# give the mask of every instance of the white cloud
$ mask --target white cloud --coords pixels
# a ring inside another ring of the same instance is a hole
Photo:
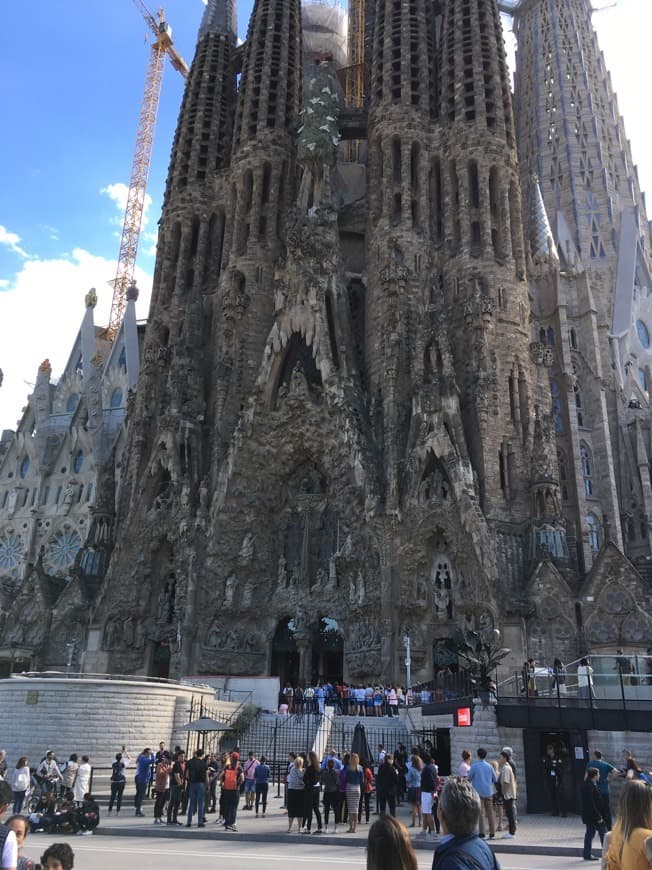
[[[20,245],[21,237],[17,234],[9,231],[4,226],[0,225],[0,245],[3,245],[13,252],[26,259],[30,256]]]
[[[0,289],[4,289],[9,287],[10,283],[9,280],[5,279],[0,279]]]
[[[109,184],[99,190],[100,194],[106,195],[112,200],[116,207],[118,214],[112,219],[112,223],[122,226],[126,207],[129,190],[128,185],[119,182]],[[148,225],[149,219],[149,211],[152,204],[152,197],[147,193],[145,193],[142,222],[142,230]]]
[[[68,256],[55,259],[32,259],[25,261],[15,278],[4,282],[5,289],[0,293],[0,322],[3,326],[0,348],[0,367],[4,373],[4,381],[0,391],[0,428],[14,428],[35,379],[38,366],[45,358],[50,358],[55,378],[60,376],[66,364],[84,314],[84,296],[92,286],[97,288],[98,304],[95,310],[95,324],[101,326],[108,322],[112,298],[112,287],[108,284],[115,276],[116,262],[95,255],[78,247]],[[147,316],[151,291],[151,277],[137,268],[136,277],[140,292],[137,308],[139,319]]]

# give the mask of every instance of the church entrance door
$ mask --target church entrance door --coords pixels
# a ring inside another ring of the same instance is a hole
[[[319,622],[314,633],[312,649],[312,668],[311,673],[313,685],[319,682],[330,682],[334,684],[341,682],[343,677],[343,651],[344,647],[342,635],[337,621],[329,617],[322,617]]]
[[[284,687],[288,682],[293,688],[299,684],[299,669],[300,659],[294,633],[295,629],[294,619],[286,619],[279,622],[272,641],[271,658],[271,676],[279,676],[280,686]]]

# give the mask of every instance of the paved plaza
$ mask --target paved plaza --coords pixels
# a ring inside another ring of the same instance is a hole
[[[136,829],[124,827],[124,831],[132,830],[134,837],[105,836],[89,838],[77,837],[60,837],[56,839],[69,841],[75,853],[75,870],[114,870],[118,865],[125,870],[156,867],[156,870],[175,870],[192,866],[193,870],[214,870],[217,865],[223,870],[259,870],[265,867],[304,868],[308,865],[325,867],[337,864],[340,870],[357,870],[366,866],[365,853],[363,848],[346,851],[331,846],[323,841],[295,843],[279,843],[243,841],[242,835],[233,835],[231,844],[203,835],[205,831],[192,831],[192,837],[171,837],[165,829],[156,837],[141,836]],[[572,870],[584,865],[583,859],[576,857],[508,855],[500,854],[499,859],[502,870]],[[54,838],[36,834],[30,838],[26,854],[37,859],[43,850]],[[418,850],[419,870],[428,870],[433,863],[430,851]]]
[[[360,823],[357,834],[345,834],[346,825],[340,826],[337,834],[287,834],[287,818],[281,806],[282,799],[271,796],[266,818],[256,818],[254,812],[242,811],[243,801],[238,811],[237,832],[232,833],[215,824],[216,814],[210,814],[205,828],[186,829],[184,817],[180,817],[184,826],[175,827],[154,825],[151,801],[145,807],[146,818],[136,818],[130,801],[126,801],[119,816],[108,816],[103,807],[100,826],[95,837],[128,838],[153,838],[166,842],[171,839],[182,842],[185,849],[193,842],[209,841],[223,843],[229,841],[233,844],[224,848],[238,849],[245,844],[267,845],[274,852],[284,843],[301,843],[301,852],[315,845],[330,852],[340,847],[358,847],[362,850],[366,843],[369,825]],[[492,846],[501,856],[511,854],[581,858],[584,828],[578,816],[558,818],[542,815],[521,815],[517,835],[513,840],[502,840],[503,833],[498,832]],[[437,839],[424,840],[417,836],[417,829],[410,829],[416,847],[421,851],[432,853]],[[406,824],[410,824],[409,809],[405,804],[397,809],[398,818]],[[53,835],[33,834],[31,842],[51,840]],[[600,846],[596,837],[595,847]],[[372,815],[370,825],[376,817]],[[74,838],[76,842],[83,838]]]

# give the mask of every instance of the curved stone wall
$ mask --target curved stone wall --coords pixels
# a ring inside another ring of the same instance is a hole
[[[108,766],[123,744],[134,758],[146,745],[156,749],[160,740],[164,740],[168,746],[178,743],[185,746],[186,734],[178,729],[188,721],[192,699],[203,698],[204,702],[228,715],[236,709],[237,703],[215,702],[212,689],[205,686],[95,679],[37,678],[12,677],[0,681],[0,748],[6,749],[10,768],[22,754],[28,756],[31,767],[38,763],[48,749],[53,749],[61,762],[71,753],[88,754],[94,766]]]

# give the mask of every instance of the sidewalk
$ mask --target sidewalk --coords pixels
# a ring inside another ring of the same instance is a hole
[[[287,834],[287,817],[281,808],[282,800],[272,796],[269,801],[266,819],[256,818],[254,812],[243,811],[244,800],[240,803],[237,819],[237,832],[228,832],[214,823],[216,816],[212,814],[208,816],[206,827],[198,830],[195,820],[192,829],[185,828],[185,817],[179,817],[184,826],[153,825],[153,805],[150,801],[144,806],[145,818],[136,818],[131,804],[124,803],[120,816],[110,815],[102,807],[100,827],[95,831],[96,835],[170,837],[187,839],[198,838],[220,841],[227,840],[258,842],[280,842],[288,840],[308,840],[330,846],[365,846],[370,825],[360,824],[356,835],[344,833],[348,825],[341,825],[337,834],[309,835]],[[517,835],[513,840],[502,840],[503,833],[498,832],[490,844],[496,853],[531,854],[582,857],[584,826],[578,816],[559,818],[541,815],[521,815]],[[417,849],[434,850],[437,838],[425,840],[416,836],[417,829],[409,829]],[[409,808],[404,805],[397,809],[397,816],[406,826],[410,824]],[[593,849],[600,849],[599,841],[596,836]],[[372,807],[371,823],[375,820]]]

